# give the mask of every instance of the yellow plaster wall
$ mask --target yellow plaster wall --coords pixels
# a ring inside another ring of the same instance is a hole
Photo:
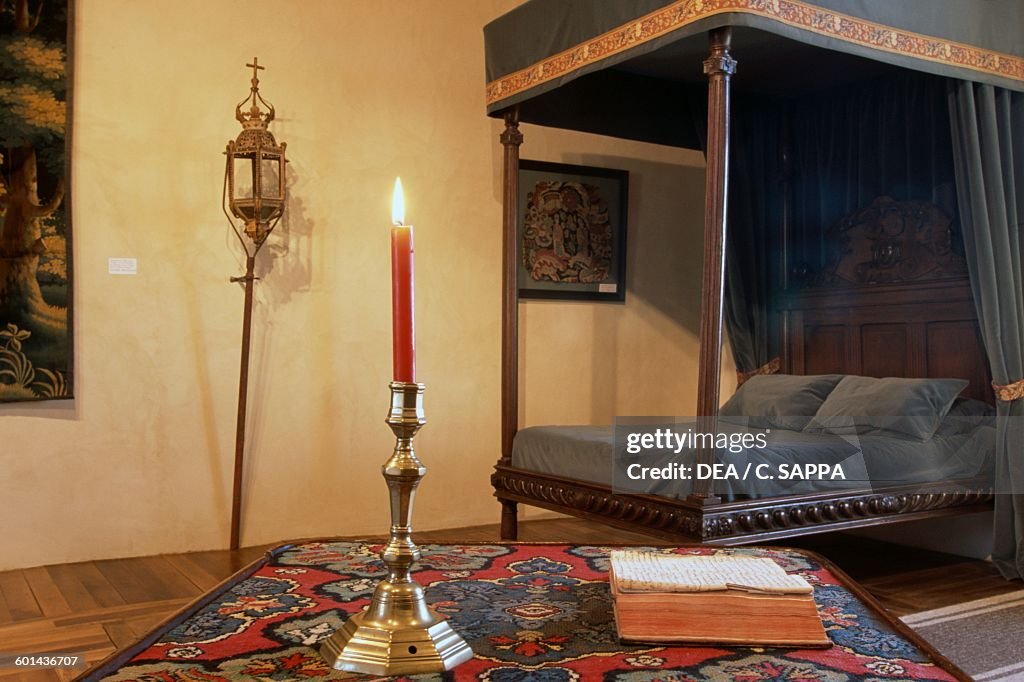
[[[499,448],[500,125],[483,115],[483,24],[517,4],[519,0],[463,0],[444,2],[303,0],[285,4],[263,0],[77,0],[74,135],[75,322],[77,396],[74,401],[0,406],[0,569],[70,561],[225,547],[227,543],[242,295],[227,279],[242,269],[240,250],[219,209],[225,142],[238,133],[232,109],[249,87],[245,62],[260,57],[263,92],[278,107],[274,133],[288,144],[291,162],[289,212],[259,260],[250,403],[243,545],[322,535],[381,533],[386,529],[386,495],[378,470],[393,444],[383,420],[391,362],[387,233],[391,184],[398,173],[406,186],[409,220],[416,225],[418,362],[429,422],[417,444],[430,471],[417,500],[416,526],[437,528],[498,521],[487,478]],[[524,422],[601,421],[617,414],[692,411],[695,374],[701,168],[700,154],[528,127],[524,156],[632,170],[628,302],[624,305],[524,303]],[[137,257],[138,276],[108,276],[108,257]]]

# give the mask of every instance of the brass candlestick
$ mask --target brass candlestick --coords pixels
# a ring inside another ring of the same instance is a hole
[[[391,515],[390,540],[380,555],[388,570],[388,576],[378,584],[367,609],[349,618],[321,647],[320,654],[334,669],[380,675],[417,674],[449,670],[473,657],[473,652],[446,620],[427,605],[423,589],[410,575],[411,567],[422,555],[411,539],[411,517],[415,491],[427,471],[414,452],[412,439],[425,422],[422,400],[425,385],[416,383],[390,382],[391,406],[386,421],[396,436],[396,448],[382,469],[389,491]]]

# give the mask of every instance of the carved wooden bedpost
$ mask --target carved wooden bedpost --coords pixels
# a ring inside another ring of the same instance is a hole
[[[499,137],[504,149],[503,180],[503,256],[502,344],[501,357],[502,365],[501,388],[501,463],[508,466],[511,462],[512,446],[518,427],[518,312],[517,211],[519,188],[519,148],[524,138],[518,127],[518,106],[504,112],[505,129]],[[501,539],[513,540],[517,538],[517,502],[502,499]]]
[[[731,27],[723,27],[710,31],[710,55],[702,64],[708,78],[707,161],[705,201],[704,250],[697,406],[698,425],[701,432],[714,432],[717,426],[720,392],[721,350],[723,318],[725,247],[727,231],[726,210],[728,191],[729,126],[730,120],[730,79],[737,64],[729,54]],[[713,480],[695,482],[694,492],[689,499],[700,504],[711,504],[721,502],[712,492]],[[714,447],[700,449],[697,454],[697,462],[712,463],[715,459]]]

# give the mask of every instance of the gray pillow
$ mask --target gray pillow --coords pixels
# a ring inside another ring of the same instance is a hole
[[[978,400],[968,398],[958,397],[954,401],[948,413],[949,416],[962,417],[982,417],[989,418],[996,416],[996,410],[993,406]]]
[[[924,441],[933,435],[957,396],[970,382],[960,379],[934,379],[876,378],[857,376],[847,376],[831,392],[814,417],[804,430],[808,432],[821,432],[836,435],[873,434],[906,437]]]
[[[800,431],[809,423],[829,394],[842,379],[844,375],[812,375],[806,376],[779,374],[754,376],[745,382],[720,410],[719,415],[726,417],[749,417],[749,426],[756,428],[777,428]]]
[[[968,434],[982,426],[994,427],[996,423],[996,411],[994,407],[981,401],[962,397],[958,397],[954,401],[951,408],[943,419],[941,424],[936,431],[936,435],[955,435]]]

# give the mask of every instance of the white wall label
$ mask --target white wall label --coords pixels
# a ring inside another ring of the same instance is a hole
[[[108,259],[108,273],[112,275],[137,275],[137,258],[114,258],[112,257]]]
[[[600,283],[598,287],[599,293],[617,293],[617,283]]]

